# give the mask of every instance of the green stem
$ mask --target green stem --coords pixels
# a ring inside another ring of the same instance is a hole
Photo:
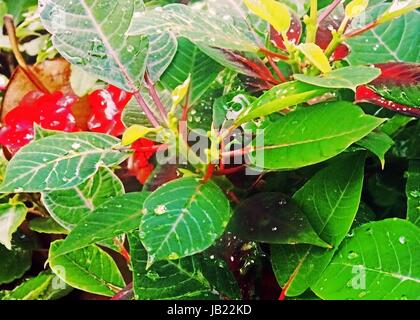
[[[307,34],[306,43],[315,43],[317,30],[318,26],[318,5],[317,0],[311,0],[311,3],[310,16],[305,18],[304,20],[307,27]]]

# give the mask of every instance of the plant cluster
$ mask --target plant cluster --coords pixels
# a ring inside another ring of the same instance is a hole
[[[420,298],[420,114],[419,13],[420,1],[352,0],[201,0],[191,1],[95,0],[2,0],[0,6],[5,32],[0,51],[2,91],[0,142],[2,146],[0,183],[0,299],[58,299],[68,295],[83,299],[99,296],[120,299],[414,299]]]

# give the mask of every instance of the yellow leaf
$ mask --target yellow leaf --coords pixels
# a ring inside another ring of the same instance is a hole
[[[308,43],[304,44],[300,44],[299,47],[300,50],[311,63],[313,65],[317,68],[323,73],[328,73],[331,71],[331,67],[329,63],[329,61],[327,57],[319,46],[313,43]]]
[[[268,21],[277,31],[281,33],[286,32],[289,30],[291,23],[291,16],[287,6],[286,5],[273,0],[261,0],[265,5],[270,15],[270,20]]]
[[[130,145],[141,138],[142,138],[152,131],[156,131],[153,129],[149,128],[139,125],[131,125],[124,133],[122,139],[122,145],[126,146]]]
[[[287,6],[274,0],[244,0],[245,5],[247,6],[249,10],[262,19],[268,22],[280,33],[287,32],[290,27],[291,22],[291,18],[289,10]]]
[[[352,19],[357,16],[363,13],[367,7],[369,3],[369,0],[353,0],[353,1],[349,3],[346,7],[345,12],[346,17],[347,17],[350,19]]]
[[[184,82],[184,83],[180,85],[173,90],[172,95],[173,107],[175,107],[182,102],[182,101],[185,97],[187,95],[190,84],[190,81],[191,79],[189,75],[188,77]]]

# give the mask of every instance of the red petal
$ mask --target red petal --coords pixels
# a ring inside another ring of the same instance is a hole
[[[296,44],[299,44],[301,38],[302,32],[302,26],[301,22],[299,18],[296,14],[293,14],[291,24],[289,29],[287,33],[287,38],[292,42]],[[270,34],[271,42],[278,48],[284,51],[286,50],[286,48],[284,42],[283,36],[278,32],[271,26],[270,27]]]

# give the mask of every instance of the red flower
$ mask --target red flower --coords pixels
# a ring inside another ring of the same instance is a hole
[[[115,136],[119,136],[123,134],[125,128],[121,120],[121,113],[133,95],[114,86],[110,85],[105,89],[97,90],[91,93],[88,98],[92,109],[91,117],[88,120],[88,127],[90,131],[109,134]]]
[[[155,167],[150,161],[150,160],[156,152],[155,142],[144,138],[139,140],[132,144],[131,148],[135,151],[134,154],[130,160],[128,167],[130,171],[137,179],[143,186],[153,171]]]
[[[72,95],[65,95],[61,92],[57,92],[50,94],[43,93],[38,91],[31,91],[23,98],[18,106],[13,109],[5,116],[4,125],[0,130],[0,144],[8,148],[12,154],[16,153],[19,149],[33,140],[34,136],[34,131],[33,127],[35,122],[46,129],[71,132],[78,131],[75,119],[71,111],[71,107],[77,101],[77,97]]]

